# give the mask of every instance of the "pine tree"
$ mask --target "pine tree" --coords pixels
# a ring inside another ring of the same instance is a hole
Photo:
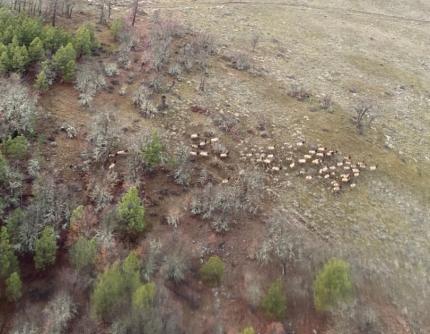
[[[18,273],[14,271],[6,281],[6,295],[8,300],[12,302],[15,302],[22,297],[22,284],[21,279]]]
[[[76,56],[76,52],[72,44],[73,43],[69,43],[64,47],[60,47],[53,57],[53,64],[55,68],[62,76],[65,81],[69,81],[73,79],[75,74],[76,68],[76,61],[75,63]]]
[[[122,197],[118,205],[118,213],[120,218],[126,225],[127,232],[136,233],[142,232],[145,228],[145,216],[144,218],[145,210],[142,201],[139,196],[138,191],[136,187],[131,187]]]
[[[274,318],[278,320],[282,320],[285,315],[287,302],[283,285],[281,281],[277,279],[270,287],[266,295],[262,301],[262,305],[261,305],[263,309],[269,316]]]
[[[49,87],[49,82],[46,73],[44,69],[42,69],[38,74],[35,81],[34,86],[40,91],[46,91]]]
[[[95,240],[93,239],[90,240],[83,237],[80,237],[76,242],[70,249],[70,255],[71,261],[75,268],[79,270],[83,270],[92,266],[94,263],[97,251],[97,246]]]
[[[30,44],[28,50],[29,57],[31,61],[37,61],[41,59],[43,57],[44,53],[44,48],[42,40],[38,37],[37,37],[33,39],[33,40]]]
[[[35,254],[34,258],[36,269],[41,270],[45,269],[48,266],[54,263],[56,258],[57,245],[56,240],[56,235],[54,229],[50,226],[46,226],[43,230],[40,236],[36,241],[35,246]]]
[[[351,281],[349,264],[342,260],[334,258],[328,261],[317,275],[314,284],[314,303],[317,310],[322,311],[330,310],[337,306],[339,303],[348,301],[352,296],[353,292],[352,281]]]
[[[5,278],[10,276],[10,274],[18,270],[18,260],[14,252],[11,243],[10,245],[9,235],[6,227],[4,225],[0,231],[0,277]]]
[[[83,55],[90,55],[95,47],[97,47],[97,43],[95,37],[94,32],[92,27],[88,25],[85,25],[78,28],[73,41],[73,44],[78,56],[79,57]]]

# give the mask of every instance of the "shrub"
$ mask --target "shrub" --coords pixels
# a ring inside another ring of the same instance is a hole
[[[54,55],[52,59],[53,60],[53,64],[55,68],[62,76],[64,81],[68,81],[72,80],[75,75],[76,67],[76,61],[75,63],[76,56],[76,52],[74,48],[72,43],[68,43],[67,45],[60,48]]]
[[[19,275],[17,272],[13,272],[10,276],[6,281],[6,295],[8,300],[11,301],[15,302],[22,297],[22,283]]]
[[[313,285],[314,289],[314,303],[317,310],[322,311],[330,310],[337,306],[339,303],[348,301],[352,295],[353,289],[350,274],[350,269],[349,264],[342,260],[333,258],[326,263],[322,269],[317,275]]]
[[[138,233],[144,231],[146,225],[144,216],[145,210],[142,201],[139,196],[138,191],[136,187],[131,187],[122,197],[118,205],[118,214],[122,221],[126,224],[126,228],[129,232],[134,233]]]
[[[57,245],[56,240],[56,235],[54,229],[50,226],[46,226],[43,230],[40,236],[37,240],[35,244],[35,254],[34,258],[36,269],[41,270],[45,269],[48,266],[54,263],[56,258]]]
[[[9,277],[12,273],[18,271],[18,260],[14,252],[11,244],[10,243],[9,236],[6,226],[2,226],[0,232],[0,277],[5,278]]]
[[[278,320],[282,320],[285,315],[286,310],[287,302],[283,285],[281,280],[277,280],[271,285],[265,297],[263,298],[261,306],[268,316],[272,317]]]
[[[200,269],[200,273],[202,280],[210,284],[218,284],[221,282],[224,272],[224,264],[220,257],[216,256],[211,256],[208,260]]]
[[[134,311],[142,312],[151,308],[154,302],[155,292],[156,294],[156,288],[155,283],[149,282],[151,283],[144,284],[137,288],[132,297],[132,306]]]
[[[255,334],[255,331],[253,327],[251,326],[249,326],[245,328],[239,333],[242,334]]]
[[[28,152],[28,142],[27,140],[24,136],[20,135],[16,137],[12,139],[13,138],[9,138],[5,141],[4,148],[4,152],[6,156],[12,159],[17,160],[21,160],[25,158],[27,156]]]
[[[97,251],[97,247],[96,243],[94,239],[87,239],[81,236],[73,245],[70,250],[69,253],[73,266],[78,270],[83,270],[91,267],[94,263]]]

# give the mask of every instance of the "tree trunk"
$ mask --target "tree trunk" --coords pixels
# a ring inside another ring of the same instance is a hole
[[[134,3],[133,13],[132,22],[132,26],[136,25],[135,24],[138,8],[138,0],[135,0]]]
[[[56,22],[57,6],[58,0],[54,0],[54,5],[52,19],[52,26],[54,26],[55,28]]]

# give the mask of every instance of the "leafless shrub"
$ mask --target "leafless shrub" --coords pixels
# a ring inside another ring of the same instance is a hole
[[[247,55],[243,53],[236,53],[232,55],[231,59],[231,63],[232,67],[238,70],[242,71],[249,70],[251,67],[250,61],[248,55]]]
[[[182,246],[175,246],[175,249],[167,255],[164,261],[161,271],[165,278],[166,279],[171,281],[175,283],[180,283],[185,280],[186,271],[188,270],[189,266],[189,262],[187,261],[187,257]]]
[[[230,184],[226,184],[214,185],[210,183],[200,192],[193,197],[190,205],[190,209],[193,214],[200,215],[205,219],[211,220],[211,226],[218,232],[228,231],[234,223],[245,214],[253,214],[257,213],[264,195],[264,178],[260,172],[252,170],[245,173]]]
[[[82,106],[89,107],[94,97],[98,91],[106,85],[105,79],[100,70],[94,65],[83,65],[78,68],[76,76],[75,86],[79,93],[79,101]]]
[[[153,99],[154,95],[152,91],[147,86],[143,85],[141,85],[136,91],[132,99],[134,104],[139,110],[139,111],[143,116],[148,117],[152,117],[159,113],[159,112],[153,103]]]
[[[162,243],[158,240],[154,239],[150,240],[149,247],[146,259],[141,272],[143,277],[145,281],[150,282],[154,274],[158,271],[160,263],[162,262]]]
[[[39,175],[40,169],[40,164],[38,160],[36,159],[32,159],[30,160],[29,160],[27,169],[28,173],[31,177],[35,178]]]
[[[233,114],[229,113],[221,113],[214,116],[213,121],[215,125],[216,126],[221,130],[227,133],[230,133],[233,129],[239,122],[239,121]]]
[[[71,197],[70,193],[65,186],[60,185],[56,185],[50,177],[43,175],[35,181],[33,190],[34,196],[33,200],[27,209],[26,216],[22,223],[19,225],[18,234],[18,250],[25,252],[30,252],[34,251],[35,243],[41,231],[47,226],[53,226],[57,232],[66,227],[70,217],[70,213]]]
[[[256,282],[254,281],[252,282],[246,286],[246,298],[248,302],[253,309],[257,309],[257,308],[260,304],[261,300],[263,296],[263,292],[260,285]]]
[[[225,145],[220,142],[216,142],[212,144],[212,149],[214,153],[219,154],[228,153],[228,150]]]
[[[73,319],[76,314],[76,308],[74,304],[70,295],[64,292],[61,292],[50,301],[46,307],[43,312],[45,316],[45,331],[54,334],[58,334],[65,333],[69,322]]]
[[[113,197],[113,196],[108,186],[96,184],[95,184],[90,195],[91,198],[94,202],[96,211],[100,211],[107,207],[112,201]]]
[[[158,19],[154,19],[154,23],[150,32],[149,40],[150,48],[150,52],[148,56],[153,68],[157,71],[160,71],[163,66],[168,63],[171,53],[172,43],[174,39],[183,36],[184,30],[181,25],[176,22],[172,20],[163,20],[159,18]]]
[[[330,95],[324,95],[321,100],[320,102],[320,106],[323,110],[332,111],[333,109],[334,103]]]
[[[179,63],[175,63],[169,66],[168,73],[173,77],[177,79],[182,73],[182,67]]]
[[[21,324],[21,322],[19,328],[11,330],[11,334],[37,334],[39,333],[39,329],[33,324],[25,322],[26,323]]]
[[[64,124],[60,127],[60,130],[64,131],[67,135],[67,137],[71,139],[76,138],[77,134],[77,132],[76,128],[66,123],[62,123]]]
[[[191,182],[191,176],[192,166],[189,160],[190,153],[190,149],[184,145],[180,145],[176,152],[176,160],[174,172],[173,176],[176,183],[185,187],[189,186]]]
[[[288,95],[302,102],[307,100],[309,99],[311,95],[309,91],[307,91],[303,86],[296,84],[292,84],[294,85],[291,85],[289,92],[288,90]]]
[[[374,111],[374,107],[370,102],[366,102],[362,101],[355,108],[354,106],[355,116],[353,116],[353,122],[355,125],[360,135],[364,134],[364,131],[365,127],[369,127],[374,120],[375,118]]]
[[[251,46],[253,51],[255,51],[256,48],[260,40],[260,35],[256,33],[254,33],[251,38]]]
[[[207,169],[205,168],[203,168],[200,172],[200,174],[198,180],[199,184],[202,185],[206,185],[210,180],[210,175]]]
[[[104,66],[104,71],[107,76],[110,77],[116,76],[118,73],[118,68],[116,63],[106,63]]]
[[[33,127],[36,115],[36,98],[31,95],[27,87],[24,86],[19,83],[18,79],[12,77],[12,79],[0,79],[0,139],[5,138],[13,134],[15,131],[19,133],[33,133]]]
[[[283,274],[285,275],[287,263],[292,262],[301,262],[304,258],[304,251],[311,240],[306,239],[304,231],[301,229],[297,228],[293,220],[283,211],[275,211],[272,216],[268,221],[267,234],[265,239],[256,255],[260,263],[268,263],[272,261],[276,261],[281,265]]]
[[[97,163],[102,163],[106,162],[108,158],[110,153],[114,152],[117,147],[119,143],[119,132],[115,124],[115,120],[112,113],[108,112],[103,112],[96,115],[91,132],[89,140],[92,145],[92,147],[89,152],[89,155],[92,160]]]

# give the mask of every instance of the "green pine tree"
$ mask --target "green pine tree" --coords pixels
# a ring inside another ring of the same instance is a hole
[[[41,59],[44,55],[44,46],[42,40],[38,37],[37,37],[33,39],[28,48],[28,53],[31,61],[37,61]]]
[[[73,79],[75,74],[76,68],[76,61],[75,63],[76,56],[76,52],[72,44],[73,43],[69,43],[64,47],[60,47],[53,57],[53,64],[55,68],[62,76],[65,81],[69,81]]]
[[[14,271],[6,281],[6,296],[9,301],[14,302],[21,298],[22,294],[22,284],[21,279],[18,273]]]
[[[43,230],[40,236],[36,241],[35,246],[35,254],[34,258],[36,269],[40,270],[44,269],[55,262],[57,249],[56,236],[54,229],[50,226],[46,226]]]
[[[18,260],[10,243],[9,236],[7,229],[4,225],[0,231],[0,277],[3,278],[9,277],[12,273],[18,270]]]
[[[328,261],[317,275],[314,284],[314,303],[317,310],[322,311],[327,311],[336,307],[339,303],[348,301],[353,296],[353,288],[350,273],[349,263],[335,258]]]
[[[122,197],[118,205],[118,214],[122,221],[126,224],[126,228],[129,232],[134,233],[138,233],[144,231],[146,225],[145,222],[145,211],[142,200],[140,198],[136,187],[131,187]]]

